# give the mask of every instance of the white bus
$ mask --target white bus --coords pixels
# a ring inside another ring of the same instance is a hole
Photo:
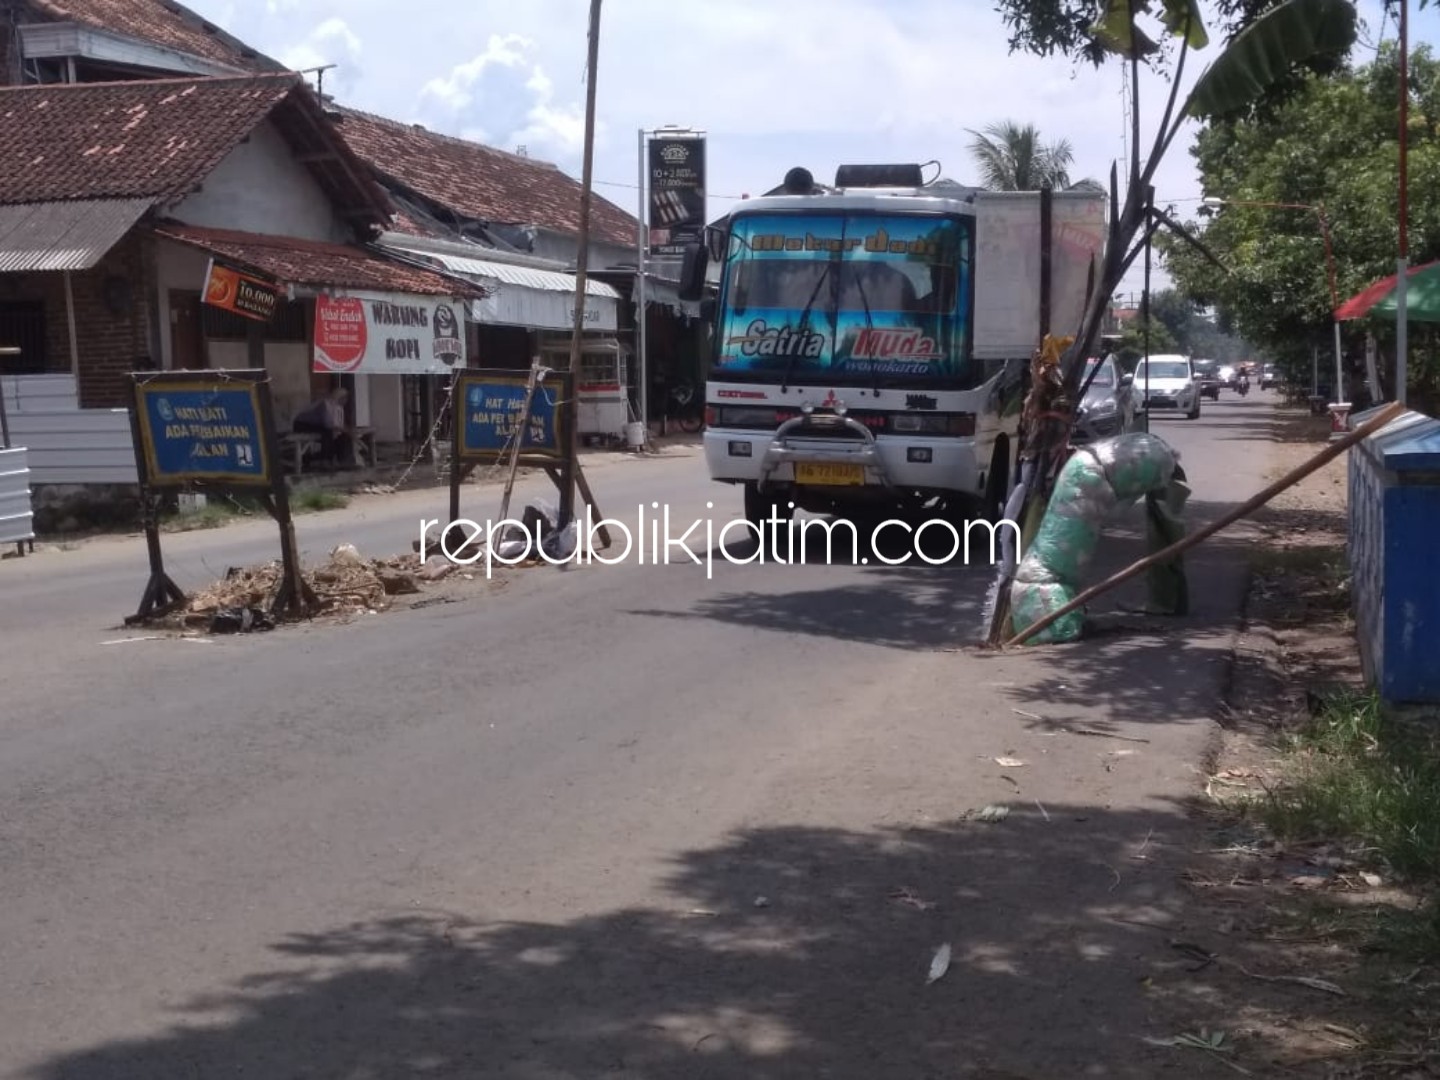
[[[1042,259],[1040,192],[1001,194],[920,182],[919,166],[841,167],[834,190],[819,192],[805,170],[792,170],[783,193],[746,201],[702,244],[687,250],[681,291],[690,299],[701,295],[709,258],[721,262],[706,390],[705,452],[711,479],[743,487],[745,515],[751,523],[789,519],[796,508],[844,517],[942,512],[946,517],[999,519],[1012,481],[1025,372],[1039,339]],[[1050,291],[1052,332],[1075,333],[1082,311],[1091,259],[1104,243],[1104,195],[1066,191],[1051,196]]]

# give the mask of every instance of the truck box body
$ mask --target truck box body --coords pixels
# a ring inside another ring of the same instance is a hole
[[[976,262],[973,355],[978,361],[1029,357],[1039,342],[1042,267],[1040,194],[1036,192],[980,192],[975,195],[976,229]],[[1069,191],[1052,193],[1050,333],[1066,336],[1077,332],[1084,310],[1092,258],[1098,279],[1105,241],[1107,196],[1103,192]]]

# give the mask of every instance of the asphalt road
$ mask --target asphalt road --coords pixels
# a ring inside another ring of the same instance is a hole
[[[1178,620],[1112,616],[1108,632],[1084,643],[989,656],[968,651],[990,572],[986,565],[727,565],[624,565],[527,570],[476,581],[457,603],[241,637],[114,643],[144,584],[144,544],[131,537],[0,564],[4,699],[0,707],[0,1076],[62,1078],[699,1077],[952,1077],[983,1066],[1019,1075],[1204,1076],[1209,1065],[1139,1041],[1169,1031],[1136,986],[1155,961],[1176,908],[1172,878],[1242,592],[1246,532],[1218,536],[1190,561],[1193,613]],[[1153,429],[1181,450],[1202,519],[1258,490],[1267,464],[1267,395],[1208,403],[1202,420],[1158,419]],[[596,466],[592,480],[606,513],[632,521],[640,502],[668,503],[676,520],[738,513],[738,492],[710,484],[695,452]],[[403,551],[443,494],[422,492],[299,519],[310,558],[345,540],[374,555]],[[166,538],[168,564],[185,588],[274,552],[273,528],[261,523]],[[1094,573],[1140,553],[1133,514]],[[951,969],[927,987],[932,952],[948,941]],[[989,803],[1010,808],[998,824],[965,819]],[[470,515],[494,514],[494,490],[477,494]],[[1144,599],[1137,585],[1099,607]]]

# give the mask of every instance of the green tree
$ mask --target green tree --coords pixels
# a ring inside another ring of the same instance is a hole
[[[1063,139],[1048,143],[1043,142],[1034,124],[1021,125],[1011,120],[989,125],[982,133],[969,131],[973,138],[969,148],[979,167],[982,184],[991,190],[1004,191],[1035,191],[1047,186],[1057,190],[1070,185],[1068,170],[1073,161],[1073,151],[1069,142]]]
[[[1166,239],[1161,245],[1171,277],[1193,302],[1215,309],[1245,337],[1263,348],[1294,376],[1309,372],[1313,347],[1330,353],[1332,302],[1322,226],[1316,208],[1323,205],[1330,232],[1340,300],[1393,272],[1398,249],[1396,194],[1398,183],[1398,53],[1387,45],[1373,62],[1327,78],[1311,76],[1294,96],[1267,116],[1246,122],[1214,121],[1200,133],[1193,151],[1206,193],[1226,202],[1208,213],[1202,241],[1225,264],[1222,270],[1187,246]],[[1410,257],[1415,264],[1440,258],[1440,66],[1426,45],[1412,51],[1409,143]],[[1421,388],[1434,377],[1421,354],[1411,368]],[[1377,323],[1372,327],[1383,337],[1390,336],[1394,324]],[[1255,202],[1293,204],[1293,208],[1241,205]],[[1424,334],[1415,334],[1417,349],[1424,344]]]
[[[997,7],[1010,34],[1009,50],[1044,57],[1060,54],[1077,62],[1098,66],[1117,56],[1133,55],[1148,63],[1158,63],[1163,56],[1162,46],[1131,18],[1128,0],[1047,0],[998,0]],[[1331,74],[1343,68],[1349,51],[1349,41],[1336,40],[1298,58],[1296,67],[1273,72],[1274,80],[1243,107],[1264,106],[1286,98],[1302,84],[1304,73]],[[1133,11],[1149,15],[1156,7],[1164,29],[1173,35],[1191,19],[1191,47],[1204,48],[1209,38],[1194,0],[1138,0]],[[1212,0],[1216,28],[1227,45],[1283,0]],[[1386,0],[1387,9],[1394,0]]]
[[[1152,293],[1150,300],[1150,312],[1153,318],[1166,327],[1178,347],[1188,352],[1193,349],[1192,328],[1200,316],[1197,306],[1186,296],[1173,288]]]
[[[1070,424],[1064,413],[1075,405],[1084,363],[1098,343],[1111,297],[1159,227],[1181,231],[1171,215],[1157,212],[1151,204],[1155,174],[1187,119],[1234,115],[1249,108],[1303,64],[1326,52],[1346,55],[1355,38],[1355,10],[1350,0],[1282,0],[1263,12],[1230,41],[1201,74],[1187,95],[1180,97],[1184,64],[1190,51],[1206,49],[1210,40],[1196,0],[1160,0],[1162,9],[1152,15],[1149,0],[1142,7],[1133,0],[1105,0],[1099,12],[1088,0],[1000,0],[1000,9],[1013,33],[1011,47],[1045,55],[1058,51],[1074,57],[1085,55],[1097,63],[1108,55],[1122,56],[1131,68],[1131,143],[1122,198],[1118,167],[1112,167],[1108,188],[1112,207],[1104,256],[1095,268],[1093,291],[1075,341],[1060,359],[1059,372],[1045,372],[1032,384],[1025,402],[1024,455],[1036,465],[1035,479],[1019,512],[1023,536],[1033,538],[1048,504],[1050,485],[1068,455]],[[1161,117],[1147,151],[1142,145],[1138,66],[1155,48],[1136,16],[1159,19],[1161,35],[1180,42],[1164,108],[1147,112]],[[989,641],[1000,642],[1007,608],[999,603],[992,614]]]
[[[1122,329],[1115,354],[1126,371],[1133,371],[1137,363],[1146,353],[1147,344],[1145,330],[1146,320],[1137,319]],[[1181,352],[1185,351],[1166,324],[1152,311],[1149,321],[1148,350],[1150,355]]]

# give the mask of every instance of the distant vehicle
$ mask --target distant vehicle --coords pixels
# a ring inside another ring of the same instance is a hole
[[[1221,388],[1220,367],[1218,361],[1207,359],[1192,360],[1192,367],[1199,382],[1201,398],[1207,397],[1218,402]]]
[[[1200,385],[1196,378],[1189,358],[1179,354],[1160,354],[1139,362],[1133,376],[1134,386],[1142,396],[1143,408],[1147,415],[1152,409],[1182,411],[1188,419],[1198,419],[1201,413]]]
[[[1136,403],[1132,388],[1132,376],[1122,371],[1113,354],[1100,359],[1093,358],[1087,362],[1087,368],[1082,380],[1093,377],[1078,410],[1072,441],[1077,445],[1114,437],[1132,431],[1135,425]]]
[[[1261,369],[1259,379],[1260,389],[1265,390],[1279,387],[1282,381],[1278,369],[1272,364],[1266,364]]]

